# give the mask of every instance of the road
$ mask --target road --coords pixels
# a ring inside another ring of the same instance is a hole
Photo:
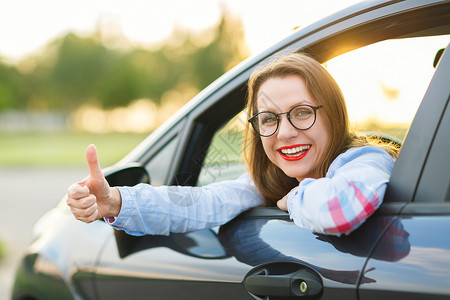
[[[36,222],[45,212],[54,207],[64,194],[68,186],[73,182],[83,179],[88,173],[87,167],[83,168],[50,168],[46,169],[38,168],[0,168],[0,184],[1,190],[0,205],[0,240],[6,245],[7,255],[5,259],[0,262],[0,300],[10,300],[14,274],[14,271],[19,261],[31,239],[33,226]]]

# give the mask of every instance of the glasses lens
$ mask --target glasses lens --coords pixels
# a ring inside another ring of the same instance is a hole
[[[268,112],[261,112],[256,115],[254,120],[253,122],[255,130],[261,135],[266,136],[272,135],[277,129],[278,125],[278,122],[277,117],[274,113]]]
[[[301,129],[307,129],[311,127],[314,123],[315,119],[315,114],[314,109],[308,106],[297,106],[291,110],[289,116],[292,123],[296,128]]]

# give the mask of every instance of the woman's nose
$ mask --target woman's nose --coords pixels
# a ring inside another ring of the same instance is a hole
[[[286,115],[281,115],[283,116],[280,116],[279,126],[277,134],[278,139],[283,140],[288,140],[298,135],[298,131],[289,121]]]

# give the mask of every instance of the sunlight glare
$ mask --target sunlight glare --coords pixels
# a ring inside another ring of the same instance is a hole
[[[432,64],[437,51],[448,43],[449,35],[423,38],[411,38],[385,41],[355,50],[332,59],[326,63],[327,68],[336,80],[342,89],[348,105],[349,115],[354,123],[374,122],[397,126],[406,126],[410,124],[424,95],[435,70]]]

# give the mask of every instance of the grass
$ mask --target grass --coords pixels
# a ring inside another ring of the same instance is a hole
[[[99,155],[101,166],[105,167],[113,164],[122,158],[145,138],[148,134],[123,134],[119,133],[109,134],[94,134],[70,132],[65,132],[61,133],[50,134],[42,133],[28,133],[0,134],[0,167],[52,167],[85,166],[85,153],[86,147],[90,144],[95,144]]]
[[[54,134],[38,133],[16,133],[12,134],[0,133],[0,167],[60,167],[85,166],[85,153],[86,147],[90,144],[96,144],[101,165],[103,167],[107,167],[115,163],[121,159],[144,139],[148,134],[115,133],[111,134],[94,134],[71,132],[63,132]],[[219,159],[226,159],[228,161],[240,161],[242,152],[242,138],[239,133],[232,131],[224,131],[215,137],[214,146],[209,149],[208,158],[205,162],[207,165],[209,161],[215,162]],[[402,140],[406,133],[406,128],[384,128],[381,130],[374,126],[367,126],[360,129],[363,131],[382,132]]]

